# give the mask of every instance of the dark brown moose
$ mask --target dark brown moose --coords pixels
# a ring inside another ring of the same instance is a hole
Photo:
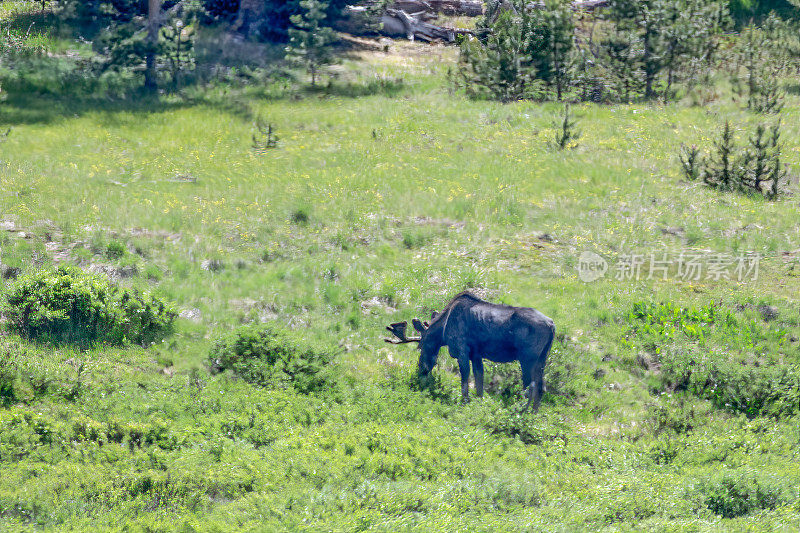
[[[555,326],[552,320],[535,309],[523,307],[515,307],[487,302],[468,292],[463,292],[452,299],[439,314],[434,312],[430,323],[415,319],[411,322],[421,336],[410,338],[406,336],[407,322],[394,323],[386,328],[397,338],[384,340],[396,344],[417,342],[420,350],[419,371],[420,378],[427,376],[436,364],[439,351],[443,346],[447,346],[451,357],[458,361],[461,376],[462,398],[466,403],[469,399],[468,382],[471,362],[475,378],[476,396],[483,396],[483,359],[501,363],[520,361],[523,385],[528,399],[525,410],[533,404],[534,411],[538,410],[542,395],[545,389],[543,372],[555,333]]]

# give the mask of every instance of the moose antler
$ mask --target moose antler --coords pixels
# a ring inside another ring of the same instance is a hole
[[[383,339],[387,342],[394,344],[399,344],[415,342],[419,342],[422,338],[420,337],[407,338],[406,334],[407,321],[394,323],[385,328],[392,333],[397,339]]]

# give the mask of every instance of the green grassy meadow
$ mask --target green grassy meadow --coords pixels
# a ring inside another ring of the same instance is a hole
[[[109,275],[123,285],[150,290],[182,310],[175,335],[154,346],[80,349],[26,342],[8,333],[0,338],[0,530],[11,531],[795,531],[800,529],[800,307],[798,191],[778,201],[717,191],[681,180],[677,155],[681,143],[708,145],[726,118],[739,125],[759,122],[725,94],[703,107],[689,104],[574,105],[582,136],[574,150],[558,151],[551,146],[561,105],[477,102],[449,92],[444,78],[457,53],[452,48],[398,43],[388,52],[355,52],[334,69],[344,90],[291,94],[276,85],[246,90],[225,86],[164,96],[159,102],[95,101],[7,93],[0,103],[0,127],[12,130],[0,146],[0,262],[26,272],[66,262]],[[456,366],[443,350],[432,392],[415,386],[416,349],[383,343],[385,324],[427,315],[467,288],[494,302],[535,307],[555,320],[558,336],[546,372],[548,392],[538,414],[519,415],[519,368],[495,364],[487,370],[488,397],[460,406]],[[327,390],[313,394],[260,388],[228,374],[211,375],[206,362],[215,339],[242,324],[275,323],[337,352]],[[761,254],[757,279],[683,279],[674,270],[666,277],[615,280],[614,262],[624,254]],[[790,90],[783,115],[785,157],[796,173],[800,168],[800,96]],[[579,256],[589,250],[612,263],[606,276],[589,284],[578,277]],[[260,117],[275,126],[278,147],[259,153],[252,149],[253,123]]]

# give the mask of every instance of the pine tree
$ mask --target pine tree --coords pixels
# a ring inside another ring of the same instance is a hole
[[[289,29],[290,42],[286,49],[286,58],[290,61],[305,67],[311,77],[311,86],[315,87],[320,68],[333,62],[334,57],[330,45],[336,41],[336,35],[332,29],[321,24],[326,17],[328,3],[317,0],[303,0],[300,4],[305,12],[291,17],[291,21],[294,27]]]
[[[704,180],[709,186],[730,190],[737,182],[737,176],[735,160],[736,156],[736,149],[733,136],[733,130],[729,121],[726,120],[724,128],[719,140],[714,143],[715,154],[711,156],[708,167],[704,173]]]
[[[640,43],[635,33],[615,28],[602,44],[602,62],[604,66],[610,73],[610,83],[617,94],[618,98],[625,102],[629,101],[635,94],[639,93],[644,85],[643,81]]]
[[[515,15],[512,11],[503,10],[490,25],[483,44],[477,40],[467,40],[462,44],[459,62],[462,80],[468,95],[472,97],[486,97],[506,102],[526,98],[534,95],[538,87],[531,77],[532,68],[529,57],[526,53],[527,42],[525,32],[529,25],[525,20],[528,14]]]
[[[676,75],[684,66],[712,54],[724,20],[719,0],[611,0],[608,16],[614,27],[605,42],[606,56],[609,68],[616,77],[626,99],[635,79],[640,79],[645,98],[654,98],[657,94],[657,86],[664,84],[664,97],[670,98]]]
[[[742,188],[749,189],[762,193],[762,183],[767,180],[770,157],[770,140],[767,134],[767,130],[763,124],[759,124],[749,140],[750,144],[743,157],[744,164],[742,166],[740,179]]]
[[[777,199],[784,189],[789,179],[789,173],[783,165],[781,160],[782,144],[780,141],[781,131],[781,122],[779,119],[771,129],[770,146],[769,176],[768,180],[771,182],[769,190],[766,194],[767,198],[773,200]]]
[[[563,150],[577,147],[577,142],[581,135],[580,131],[576,129],[577,122],[573,117],[571,112],[569,103],[566,103],[559,122],[554,123],[554,126],[558,128],[555,135],[554,144],[558,150]]]
[[[744,80],[740,80],[738,67],[734,77],[734,89],[741,95],[747,95],[747,109],[759,113],[779,113],[783,106],[783,94],[779,84],[782,71],[780,56],[784,52],[775,50],[774,39],[766,30],[751,25],[745,29],[738,44],[738,60],[744,68]]]
[[[610,5],[610,17],[619,31],[623,32],[631,41],[632,48],[637,51],[638,57],[632,58],[636,65],[631,65],[640,69],[644,85],[645,96],[649,98],[655,95],[654,87],[657,76],[663,67],[664,43],[663,34],[666,28],[669,10],[668,3],[672,0],[613,0]]]
[[[532,11],[522,22],[528,26],[522,29],[527,41],[527,54],[535,71],[534,76],[543,81],[555,90],[557,100],[561,100],[565,92],[571,84],[575,68],[575,28],[571,4],[563,0],[546,0],[544,8]]]

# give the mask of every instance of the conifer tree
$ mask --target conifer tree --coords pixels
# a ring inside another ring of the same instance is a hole
[[[529,26],[525,19],[528,14],[516,15],[510,11],[501,11],[491,25],[484,44],[476,40],[466,40],[462,45],[460,58],[462,79],[468,94],[473,97],[486,97],[506,102],[533,96],[536,90],[536,85],[531,78],[530,57],[526,54],[527,42],[524,30]]]
[[[575,62],[575,26],[570,2],[562,0],[546,0],[545,4],[543,9],[533,10],[528,16],[523,18],[523,23],[528,26],[522,29],[527,38],[527,54],[535,71],[534,76],[543,81],[555,90],[557,100],[561,100],[572,81]]]
[[[711,55],[716,48],[717,38],[724,22],[720,0],[611,0],[608,16],[613,25],[613,30],[604,43],[607,65],[616,78],[623,94],[628,98],[628,92],[633,86],[632,80],[640,79],[645,98],[654,98],[658,92],[657,87],[663,85],[665,99],[671,96],[673,84],[679,71],[692,62]]]
[[[336,35],[331,28],[323,26],[322,22],[326,17],[327,3],[319,0],[303,0],[300,4],[304,12],[300,14],[291,16],[293,27],[289,29],[290,42],[286,49],[286,58],[290,61],[305,67],[311,77],[311,86],[315,87],[320,68],[333,62],[333,55],[330,45],[336,41]]]

